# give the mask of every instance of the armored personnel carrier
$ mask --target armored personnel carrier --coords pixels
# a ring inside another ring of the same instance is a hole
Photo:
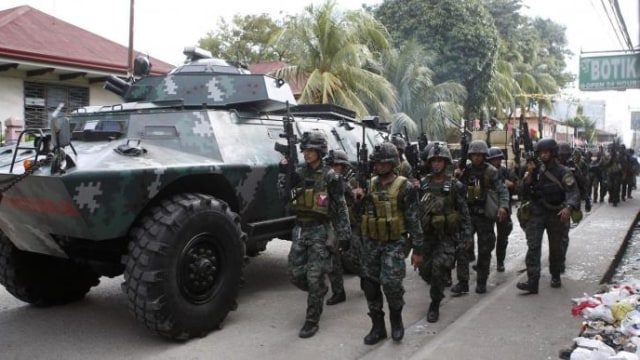
[[[123,104],[85,107],[66,115],[56,113],[47,129],[28,129],[21,133],[17,144],[0,161],[0,281],[14,297],[37,306],[65,304],[83,298],[102,276],[114,277],[124,274],[122,287],[134,317],[151,331],[172,339],[182,340],[204,335],[218,327],[235,305],[246,257],[258,255],[272,238],[289,238],[293,222],[275,188],[281,154],[274,150],[274,142],[286,147],[296,143],[283,137],[283,121],[292,121],[294,135],[299,138],[305,131],[316,130],[326,133],[330,149],[344,149],[355,163],[357,145],[366,144],[370,148],[383,141],[380,129],[357,122],[353,112],[336,106],[297,105],[289,86],[281,79],[250,73],[243,68],[188,51],[191,60],[164,76],[146,76],[149,66],[142,58],[135,61],[138,80],[130,83],[112,76],[105,87],[123,96]]]

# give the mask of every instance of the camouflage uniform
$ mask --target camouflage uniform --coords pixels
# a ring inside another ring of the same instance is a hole
[[[439,317],[439,305],[444,296],[444,289],[448,281],[454,265],[456,248],[465,248],[465,243],[470,243],[472,238],[470,217],[465,197],[464,186],[448,172],[446,168],[435,170],[439,173],[430,173],[421,180],[420,220],[424,235],[425,261],[419,269],[420,275],[430,286],[430,292],[431,302],[427,316],[428,322],[436,322]],[[435,146],[430,150],[428,162],[436,158],[444,158],[447,166],[451,165],[451,156],[448,149]],[[441,171],[445,173],[443,180],[438,175]]]
[[[599,199],[602,203],[606,194],[606,177],[603,171],[602,166],[603,161],[601,152],[598,152],[595,159],[591,160],[589,167],[589,172],[591,180],[591,184],[592,190],[590,191],[593,195],[592,198],[594,203],[598,202]]]
[[[478,248],[478,253],[476,266],[477,276],[477,282],[476,293],[486,293],[486,284],[490,271],[491,255],[496,243],[496,237],[494,229],[496,221],[489,218],[485,211],[485,204],[488,191],[491,190],[497,193],[499,201],[498,207],[507,210],[509,205],[508,200],[509,196],[508,192],[500,178],[498,170],[486,162],[479,166],[467,165],[460,178],[467,190],[467,202],[471,216],[472,232],[477,234]],[[468,271],[469,261],[460,251],[456,258],[457,274],[459,283],[450,290],[456,293],[463,293],[465,283],[468,292],[469,269]],[[474,153],[488,155],[488,148],[484,140],[474,140],[469,145],[469,156]]]
[[[587,211],[591,211],[591,206],[588,197],[587,181],[582,170],[582,168],[575,163],[574,159],[568,157],[572,154],[570,144],[562,141],[558,143],[558,163],[568,168],[574,176],[580,195],[580,199],[585,201],[585,207]],[[564,227],[562,235],[562,247],[563,251],[562,262],[560,268],[560,273],[565,273],[565,264],[566,252],[567,254],[570,239],[569,234],[571,226],[571,221],[564,223]]]
[[[400,340],[404,333],[401,316],[401,312],[404,305],[403,295],[404,289],[402,282],[406,274],[405,256],[403,250],[406,239],[402,234],[409,233],[411,237],[414,255],[421,255],[423,250],[422,230],[418,221],[418,201],[416,192],[412,184],[405,177],[397,176],[390,184],[382,184],[379,177],[375,176],[371,179],[363,206],[364,212],[361,224],[363,243],[361,287],[364,292],[373,326],[370,334],[365,337],[365,344],[374,344],[387,335],[384,327],[383,290],[387,298],[394,340]],[[371,162],[393,162],[397,167],[398,159],[397,150],[390,143],[382,143],[371,156]]]
[[[620,197],[621,185],[623,174],[623,162],[619,153],[615,151],[617,149],[613,148],[611,153],[605,161],[605,167],[607,176],[609,199],[607,200],[615,206],[620,202]]]
[[[553,156],[547,164],[542,164],[533,176],[531,184],[527,184],[523,181],[520,189],[523,199],[531,201],[530,212],[530,217],[525,230],[528,248],[525,260],[528,278],[527,282],[518,282],[518,289],[537,294],[541,268],[541,252],[543,234],[546,228],[549,244],[549,265],[552,278],[552,287],[561,287],[560,274],[562,265],[564,261],[564,255],[562,237],[566,228],[566,223],[561,222],[559,212],[562,208],[579,209],[580,205],[580,194],[577,186],[577,182],[571,170],[557,162],[558,144],[552,139],[542,139],[536,145],[536,151],[550,150]]]
[[[299,165],[291,182],[295,195],[292,206],[296,213],[296,224],[293,229],[291,246],[288,258],[288,268],[290,277],[293,284],[302,290],[308,292],[306,320],[305,325],[301,331],[300,337],[311,337],[315,333],[323,307],[323,300],[328,290],[325,280],[325,276],[332,268],[331,253],[333,245],[329,243],[330,232],[334,230],[341,243],[349,242],[350,236],[350,227],[347,208],[344,196],[344,182],[342,176],[336,173],[322,162],[315,170],[308,164]],[[308,148],[316,149],[320,156],[326,153],[326,139],[322,133],[318,132],[304,133],[300,146],[303,151]],[[286,198],[285,187],[286,175],[281,172],[279,176],[279,187],[280,195]],[[302,336],[306,329],[312,333],[307,336]]]
[[[513,223],[511,219],[512,207],[513,204],[512,197],[518,191],[515,189],[507,189],[509,195],[508,208],[509,216],[505,221],[496,223],[497,236],[496,237],[496,266],[498,271],[501,272],[505,271],[504,265],[504,261],[506,257],[506,251],[508,244],[508,239],[513,229]],[[514,171],[506,168],[507,167],[501,165],[497,168],[499,172],[500,178],[503,183],[508,180],[517,185],[518,179]],[[489,149],[489,156],[486,158],[490,161],[494,159],[504,160],[504,155],[501,149],[493,147]]]
[[[342,150],[331,150],[326,160],[327,164],[331,166],[340,164],[344,166],[344,172],[340,173],[345,180],[345,190],[344,192],[349,214],[349,220],[351,228],[351,244],[348,251],[341,253],[335,246],[332,252],[332,268],[328,275],[333,295],[326,301],[327,305],[333,305],[346,300],[343,277],[344,273],[344,269],[343,262],[349,265],[351,271],[354,271],[353,267],[357,267],[356,273],[359,273],[360,255],[362,246],[360,241],[358,225],[359,223],[355,218],[353,208],[352,189],[356,184],[355,173],[351,167],[346,153]]]
[[[413,171],[412,167],[408,161],[403,155],[407,145],[406,141],[401,137],[397,135],[393,135],[391,139],[391,143],[395,146],[398,151],[399,155],[399,163],[395,169],[395,173],[408,179],[413,179]]]

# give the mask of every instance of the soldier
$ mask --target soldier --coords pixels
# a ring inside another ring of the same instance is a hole
[[[506,251],[508,244],[508,238],[513,229],[513,223],[510,215],[512,211],[512,196],[517,193],[517,186],[518,180],[514,172],[502,165],[502,160],[504,160],[504,154],[500,148],[494,147],[490,147],[487,159],[499,172],[500,177],[509,193],[508,210],[509,214],[504,222],[497,222],[496,225],[497,230],[496,245],[496,258],[497,262],[496,267],[498,272],[505,272],[504,262],[506,255]]]
[[[537,294],[540,275],[541,251],[543,234],[546,228],[549,244],[549,264],[551,276],[551,287],[556,288],[561,287],[560,273],[564,258],[562,238],[567,223],[569,222],[572,210],[580,209],[580,195],[575,178],[571,170],[556,161],[558,153],[558,144],[554,139],[545,138],[536,143],[536,151],[542,163],[538,169],[535,161],[529,161],[527,165],[527,171],[521,183],[520,192],[526,200],[531,202],[529,219],[525,229],[528,249],[525,259],[528,277],[527,281],[518,283],[517,288],[532,294]]]
[[[608,200],[615,208],[620,201],[620,195],[623,167],[622,159],[615,143],[611,144],[609,149],[610,151],[609,155],[605,161],[605,166],[607,177],[609,198]]]
[[[582,172],[581,168],[577,166],[573,159],[570,158],[572,151],[568,142],[561,141],[556,143],[558,147],[557,154],[557,162],[570,170],[574,176],[580,195],[580,199],[585,201],[585,210],[590,211],[590,203],[584,199],[588,199],[586,184],[586,181]],[[564,228],[562,234],[562,247],[563,251],[562,262],[560,268],[560,273],[565,273],[565,260],[570,240],[569,236],[571,221],[564,224]],[[576,211],[580,210],[580,202]]]
[[[365,190],[361,188],[354,189],[354,197],[358,200],[363,199],[364,213],[362,217],[361,229],[363,240],[361,287],[365,295],[373,327],[363,340],[368,345],[374,344],[387,337],[383,308],[383,291],[386,296],[389,308],[392,337],[394,341],[400,341],[405,333],[401,315],[404,304],[403,296],[404,290],[402,282],[406,274],[405,256],[403,250],[406,239],[402,234],[409,233],[413,249],[411,261],[414,267],[419,267],[423,261],[423,245],[422,232],[418,219],[418,201],[415,188],[405,177],[397,175],[394,170],[399,164],[398,152],[392,143],[384,143],[376,147],[370,158],[374,165],[375,176],[371,179],[365,197]]]
[[[391,138],[391,142],[396,148],[398,152],[399,156],[399,163],[395,170],[396,170],[397,174],[404,177],[408,179],[412,179],[413,177],[412,172],[413,174],[413,170],[408,160],[404,156],[404,152],[407,146],[407,141],[400,136],[402,135],[393,135]]]
[[[595,159],[592,159],[589,165],[589,175],[590,173],[592,191],[590,191],[593,195],[592,199],[594,203],[598,203],[598,198],[602,204],[603,201],[606,194],[606,179],[602,169],[603,164],[602,153],[601,151],[598,151],[595,156]]]
[[[439,318],[439,305],[444,296],[444,289],[449,279],[453,267],[456,248],[467,248],[472,240],[471,227],[471,222],[465,197],[465,187],[446,170],[452,163],[451,156],[449,150],[436,144],[429,152],[427,163],[430,169],[430,173],[422,179],[420,208],[421,224],[425,236],[424,243],[425,263],[419,268],[421,277],[430,285],[431,302],[427,315],[427,322],[437,322]]]
[[[487,292],[486,284],[490,271],[491,254],[496,244],[496,236],[494,230],[495,221],[504,222],[508,216],[508,192],[500,178],[498,170],[490,164],[486,163],[486,158],[488,154],[488,148],[486,142],[482,140],[474,140],[469,145],[468,153],[471,163],[464,168],[462,172],[458,169],[459,178],[467,190],[467,199],[472,225],[472,233],[477,233],[478,241],[478,252],[476,268],[477,274],[476,293],[482,294]],[[458,278],[458,283],[451,288],[452,292],[458,295],[469,292],[468,281],[468,260],[459,254],[456,258],[456,266]],[[488,200],[489,192],[493,192],[497,197],[495,201],[497,209],[492,209],[493,214],[487,214],[486,204]]]
[[[576,174],[579,169],[579,176],[581,177],[576,176],[576,180],[578,184],[581,195],[581,199],[585,202],[585,211],[590,213],[591,209],[590,186],[589,167],[583,156],[583,151],[579,148],[574,148],[572,155],[573,166],[569,166],[575,168],[574,175]],[[566,166],[568,165],[562,164]]]
[[[324,164],[322,158],[327,152],[327,139],[321,131],[304,132],[300,142],[300,148],[304,155],[305,164],[298,167],[291,181],[294,196],[292,206],[296,214],[296,223],[293,229],[291,246],[288,258],[288,268],[292,283],[302,290],[308,292],[306,320],[299,333],[300,338],[312,337],[317,331],[319,320],[323,307],[323,301],[328,289],[325,282],[325,276],[331,269],[331,245],[328,240],[332,225],[339,242],[341,252],[348,249],[351,234],[347,208],[344,196],[344,183],[342,177]],[[286,169],[287,159],[281,162],[278,185],[280,196],[288,199],[289,194],[285,194]]]
[[[355,178],[355,173],[352,168],[346,152],[342,150],[331,150],[326,160],[327,164],[332,168],[334,172],[343,176],[345,180],[345,197],[349,213],[349,217],[352,233],[351,243],[348,252],[341,253],[338,251],[332,251],[332,269],[328,274],[329,280],[331,285],[332,295],[326,302],[327,305],[334,305],[346,301],[346,294],[344,289],[343,272],[344,274],[343,260],[350,265],[359,267],[359,256],[361,249],[361,244],[359,240],[359,236],[355,236],[357,231],[355,218],[352,210],[353,205],[352,190],[356,183]]]

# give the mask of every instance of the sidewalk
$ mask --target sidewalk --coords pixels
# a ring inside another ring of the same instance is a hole
[[[559,350],[573,346],[573,338],[579,334],[581,319],[571,316],[571,299],[596,292],[602,279],[613,269],[613,262],[640,210],[640,200],[636,198],[620,203],[617,208],[605,203],[598,206],[589,216],[570,233],[570,242],[567,258],[567,272],[562,276],[563,287],[555,290],[549,286],[550,277],[548,271],[548,244],[546,238],[543,248],[543,269],[539,295],[526,295],[516,289],[516,282],[527,279],[525,273],[496,289],[456,321],[414,353],[413,359],[558,359]]]

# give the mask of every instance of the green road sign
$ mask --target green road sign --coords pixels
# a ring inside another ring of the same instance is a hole
[[[632,54],[580,58],[579,89],[585,91],[618,90],[623,90],[631,88],[640,88],[640,53]]]

